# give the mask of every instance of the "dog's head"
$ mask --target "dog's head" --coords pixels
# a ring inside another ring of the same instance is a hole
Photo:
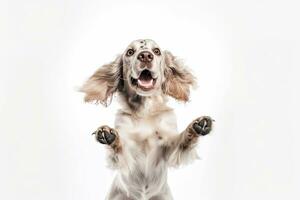
[[[80,90],[86,93],[85,101],[89,102],[94,101],[107,105],[107,103],[111,98],[114,92],[118,91],[130,94],[136,94],[140,96],[163,95],[168,95],[178,100],[184,101],[188,101],[189,97],[190,86],[195,85],[195,78],[188,69],[169,52],[167,51],[162,51],[158,45],[153,40],[145,39],[140,40],[135,40],[128,46],[123,54],[119,56],[112,62],[99,68],[87,81]]]
[[[144,96],[148,96],[160,90],[163,77],[162,75],[163,73],[162,64],[163,60],[163,56],[159,47],[154,41],[150,40],[138,40],[134,41],[128,46],[123,55],[123,75],[126,80],[125,85],[128,89],[133,90],[138,94]]]

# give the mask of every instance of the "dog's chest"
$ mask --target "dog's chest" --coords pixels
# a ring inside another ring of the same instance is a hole
[[[116,118],[116,127],[121,137],[123,137],[124,147],[127,153],[131,154],[134,159],[130,161],[131,167],[130,173],[123,174],[126,182],[130,183],[130,190],[137,191],[147,194],[154,194],[160,190],[165,181],[167,174],[167,167],[163,157],[163,151],[162,146],[167,139],[177,131],[175,115],[171,112],[155,116],[156,117],[141,118],[137,119],[125,115],[121,115]]]
[[[144,144],[143,146],[151,145],[156,144],[172,135],[177,132],[176,116],[172,111],[168,111],[154,116],[150,116],[141,118],[135,118],[129,115],[123,115],[121,114],[117,116],[115,123],[117,129],[120,133],[121,136],[134,142],[138,143],[138,145]]]
[[[150,117],[138,118],[134,118],[127,116],[122,116],[116,119],[116,126],[120,134],[120,136],[125,138],[128,142],[131,148],[138,148],[135,150],[140,150],[144,153],[148,154],[154,151],[158,148],[172,135],[177,132],[176,121],[175,117],[173,113],[163,113],[163,114]]]

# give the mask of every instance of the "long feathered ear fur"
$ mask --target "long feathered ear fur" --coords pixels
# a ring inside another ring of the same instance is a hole
[[[114,61],[99,68],[86,82],[82,87],[80,91],[85,93],[85,99],[84,97],[85,102],[91,102],[100,103],[104,105],[104,106],[108,106],[111,101],[113,95],[117,90],[122,88],[123,83],[122,76],[122,57],[118,56]]]
[[[179,61],[177,58],[170,53],[172,52],[164,51],[164,63],[165,61],[164,72],[165,80],[162,87],[164,93],[178,100],[186,102],[189,100],[190,88],[191,86],[195,86],[196,84],[196,78],[191,74],[190,70]]]

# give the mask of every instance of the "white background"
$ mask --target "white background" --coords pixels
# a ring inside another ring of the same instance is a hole
[[[181,1],[106,1],[92,0],[86,1],[68,0],[1,1],[0,10],[0,93],[0,199],[11,200],[25,199],[30,200],[90,200],[103,199],[112,181],[114,172],[106,168],[104,147],[94,141],[91,132],[97,127],[104,124],[112,125],[117,107],[116,101],[109,108],[83,103],[83,94],[76,91],[82,84],[99,66],[114,59],[117,54],[122,52],[132,40],[142,38],[153,38],[163,49],[167,49],[185,60],[198,78],[198,87],[192,94],[191,102],[187,104],[171,102],[178,115],[178,123],[181,130],[194,118],[203,115],[211,115],[216,121],[214,133],[200,140],[199,151],[201,159],[188,166],[171,171],[169,175],[170,186],[175,199],[229,200],[280,199],[296,200],[300,198],[299,147],[299,129],[296,124],[299,120],[299,82],[300,52],[299,1],[257,0],[245,1],[231,0]]]

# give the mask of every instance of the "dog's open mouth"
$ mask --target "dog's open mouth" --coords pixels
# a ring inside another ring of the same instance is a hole
[[[132,84],[140,88],[145,91],[153,89],[156,82],[156,79],[153,78],[150,71],[146,69],[144,70],[143,70],[138,78],[138,79],[131,78],[131,80]]]

